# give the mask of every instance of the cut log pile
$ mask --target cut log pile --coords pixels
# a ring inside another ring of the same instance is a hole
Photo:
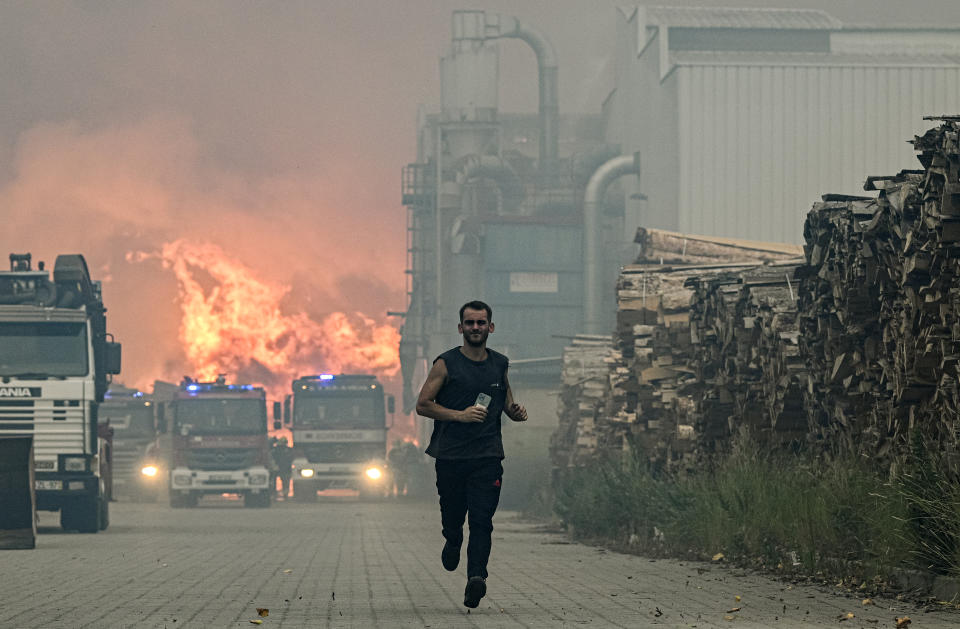
[[[657,467],[690,467],[701,456],[723,447],[732,434],[744,428],[768,444],[799,443],[826,452],[859,454],[886,464],[896,464],[916,432],[941,452],[956,452],[960,437],[960,118],[942,118],[942,125],[913,140],[924,169],[868,179],[865,188],[877,198],[828,195],[809,212],[804,228],[803,260],[791,260],[799,251],[796,247],[701,237],[641,229],[636,236],[641,252],[637,264],[623,269],[619,278],[617,326],[613,340],[593,339],[591,368],[597,384],[587,392],[565,376],[563,396],[568,421],[584,417],[584,399],[590,410],[588,439],[575,430],[576,439],[595,442],[593,453],[638,448]],[[557,466],[582,463],[583,459],[557,457]]]
[[[611,350],[609,336],[577,335],[569,346],[564,349],[562,360],[562,385],[558,403],[558,427],[551,437],[551,458],[561,467],[580,465],[596,457],[598,453],[599,437],[597,421],[605,390],[605,383],[608,378],[607,355]]]
[[[586,395],[575,390],[580,386],[576,373],[581,369],[584,337],[577,337],[564,360],[564,380],[560,405],[560,426],[553,439],[554,462],[561,467],[583,463],[585,451],[573,455],[578,432],[569,426],[576,420],[585,424],[580,433],[590,432],[595,455],[638,448],[655,467],[692,466],[696,457],[698,428],[702,428],[702,410],[697,402],[702,389],[694,365],[694,344],[690,329],[692,282],[707,277],[726,277],[768,262],[794,258],[803,251],[797,246],[774,244],[768,248],[764,243],[686,236],[668,231],[639,229],[636,240],[641,246],[637,263],[622,269],[617,285],[618,307],[614,339],[606,339],[605,352],[592,337],[592,364],[595,369],[604,360],[605,375],[602,393],[592,388]],[[726,428],[731,412],[723,413],[722,423]]]

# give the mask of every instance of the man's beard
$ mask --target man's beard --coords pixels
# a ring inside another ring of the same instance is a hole
[[[486,342],[489,334],[481,334],[479,340],[473,340],[472,335],[473,334],[467,333],[463,335],[464,337],[464,342],[468,345],[472,347],[482,347]]]

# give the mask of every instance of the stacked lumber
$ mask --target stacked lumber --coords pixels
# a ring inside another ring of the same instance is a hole
[[[553,439],[554,460],[559,466],[575,465],[595,456],[632,449],[641,450],[655,467],[692,466],[699,446],[694,422],[697,418],[698,393],[690,328],[691,280],[698,277],[719,275],[797,256],[800,247],[679,234],[660,230],[639,229],[635,238],[641,249],[636,264],[622,268],[617,285],[618,308],[614,338],[577,336],[564,356],[564,378],[559,407],[560,425]],[[599,379],[597,369],[604,370],[604,377]]]
[[[802,252],[796,245],[711,236],[701,236],[663,230],[638,228],[634,241],[639,245],[637,264],[659,264],[701,266],[736,263],[754,265],[773,263],[797,257]]]
[[[610,337],[595,335],[577,335],[563,351],[562,364],[562,384],[558,402],[558,427],[551,437],[550,452],[554,466],[560,468],[571,467],[590,460],[597,455],[598,446],[603,440],[597,426],[597,415],[603,402],[608,374],[606,358],[611,348]]]
[[[888,435],[900,438],[914,426],[919,427],[924,437],[944,453],[956,453],[958,444],[958,363],[960,356],[960,167],[960,118],[946,118],[940,126],[915,139],[913,143],[925,172],[905,172],[890,180],[869,179],[868,186],[879,190],[878,201],[888,222],[877,227],[891,234],[890,266],[886,273],[900,283],[896,301],[884,309],[883,341],[885,349],[892,350],[884,362],[885,372],[893,384],[894,416],[887,421]]]
[[[698,380],[689,386],[697,399],[694,425],[699,439],[698,447],[705,452],[716,451],[734,433],[745,428],[758,439],[773,444],[794,440],[804,432],[806,423],[800,396],[802,363],[797,346],[796,301],[792,278],[799,261],[786,261],[774,264],[731,270],[720,274],[699,276],[689,281],[694,293],[691,309],[691,335],[697,348],[692,364]]]
[[[685,390],[695,398],[693,425],[701,448],[713,450],[717,444],[728,438],[735,415],[740,416],[745,399],[737,400],[733,389],[737,372],[736,359],[743,335],[741,322],[735,320],[734,312],[739,292],[739,273],[746,269],[742,267],[715,273],[698,274],[687,281],[693,292],[691,311],[691,337],[696,350],[690,360],[697,379]]]
[[[815,204],[805,223],[807,266],[798,272],[800,350],[808,367],[808,383],[803,397],[810,439],[823,448],[834,451],[855,451],[860,443],[868,450],[878,446],[879,435],[874,434],[864,420],[876,411],[886,395],[882,369],[881,326],[881,293],[885,290],[892,298],[897,291],[895,286],[880,280],[884,274],[877,254],[889,245],[876,240],[870,229],[879,225],[879,203],[872,199],[826,197],[823,202]]]
[[[620,360],[611,364],[611,374],[605,418],[617,425],[623,445],[639,449],[654,464],[661,465],[685,454],[685,448],[690,442],[690,430],[681,428],[676,412],[677,405],[685,405],[686,401],[677,399],[683,381],[692,377],[688,365],[691,346],[689,331],[689,306],[691,291],[684,285],[694,271],[687,266],[641,265],[626,266],[621,272],[617,286],[618,302],[616,346]],[[680,441],[677,436],[682,432],[687,437]]]
[[[636,239],[642,250],[637,264],[623,268],[617,285],[618,303],[617,325],[611,346],[598,339],[591,364],[597,385],[565,392],[568,432],[584,444],[582,454],[638,447],[656,466],[688,466],[700,456],[722,448],[733,433],[745,427],[772,446],[800,441],[822,451],[860,455],[889,466],[906,456],[914,433],[942,454],[960,452],[960,176],[960,117],[950,117],[914,141],[923,170],[909,170],[887,177],[869,177],[865,188],[877,198],[827,195],[808,214],[804,228],[803,262],[792,260],[797,248],[640,229]]]
[[[801,264],[783,264],[770,266],[766,277],[747,285],[747,291],[755,308],[754,322],[757,361],[761,366],[761,398],[766,407],[772,444],[780,444],[805,439],[808,423],[804,405],[804,393],[808,379],[807,365],[799,348],[798,300],[798,288],[795,276]]]

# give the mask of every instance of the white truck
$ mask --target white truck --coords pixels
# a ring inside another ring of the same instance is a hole
[[[98,423],[98,408],[109,385],[110,375],[120,372],[121,348],[106,331],[106,320],[99,282],[92,281],[84,257],[76,254],[57,256],[51,278],[41,261],[36,271],[31,268],[31,254],[10,254],[10,272],[0,272],[0,430],[7,435],[30,435],[33,441],[37,509],[59,511],[62,528],[93,534],[108,527],[111,486],[110,432]]]
[[[295,501],[312,502],[317,500],[317,492],[329,489],[355,489],[361,497],[373,498],[385,496],[391,490],[392,480],[386,462],[387,434],[390,427],[386,420],[386,414],[395,412],[393,396],[385,397],[383,387],[375,376],[354,374],[322,374],[301,377],[293,381],[291,394],[286,401],[285,419],[292,430],[294,446],[294,456],[292,474]]]

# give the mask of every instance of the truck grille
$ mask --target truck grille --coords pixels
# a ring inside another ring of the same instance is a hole
[[[234,470],[248,468],[257,462],[258,448],[194,448],[185,451],[185,459],[187,467],[198,470]]]
[[[149,441],[131,441],[121,445],[114,441],[112,460],[114,479],[120,479],[131,480],[139,477],[141,464],[143,456]]]
[[[12,431],[28,431],[32,433],[34,417],[34,400],[0,400],[0,430],[0,434],[8,434]]]
[[[34,439],[34,455],[37,460],[56,458],[57,454],[74,453],[84,453],[84,441],[88,436],[85,429],[84,408],[80,400],[43,400],[1,399],[0,404],[0,435],[32,435]]]
[[[321,444],[312,444],[304,446],[304,452],[309,462],[361,462],[384,458],[385,447],[383,443],[323,443]]]

